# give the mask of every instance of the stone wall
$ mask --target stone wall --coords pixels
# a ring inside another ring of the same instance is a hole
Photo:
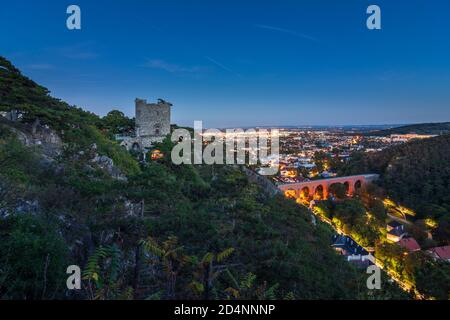
[[[138,137],[128,137],[124,138],[120,145],[125,147],[128,150],[133,150],[137,151],[142,150],[146,148],[151,148],[154,143],[161,142],[164,140],[164,136],[140,136]]]
[[[247,176],[251,182],[258,184],[267,195],[272,196],[276,195],[277,194],[281,194],[281,192],[273,182],[266,177],[260,175],[244,166],[242,166],[242,169]]]

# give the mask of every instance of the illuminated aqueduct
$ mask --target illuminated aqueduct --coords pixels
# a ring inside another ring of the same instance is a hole
[[[379,174],[369,174],[365,175],[358,175],[334,178],[309,181],[295,183],[281,184],[277,187],[283,192],[286,197],[298,199],[328,199],[330,187],[334,184],[340,183],[347,187],[347,195],[352,195],[357,189],[366,187],[364,186],[379,178]]]

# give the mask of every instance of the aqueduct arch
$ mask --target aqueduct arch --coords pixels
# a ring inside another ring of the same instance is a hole
[[[353,195],[356,190],[363,188],[369,183],[379,178],[379,174],[368,174],[364,175],[358,175],[316,180],[297,183],[281,184],[277,187],[288,197],[299,199],[300,198],[318,198],[327,199],[329,196],[329,189],[332,184],[340,183],[346,185],[348,195]]]
[[[354,191],[355,191],[362,188],[362,184],[361,180],[357,180],[354,184]]]
[[[318,200],[322,200],[327,198],[327,188],[325,185],[321,184],[315,186],[314,191],[313,195],[312,193],[313,198]]]
[[[305,199],[309,198],[310,194],[311,196],[310,189],[306,186],[304,187],[300,190],[300,197],[304,199]]]
[[[349,182],[344,182],[343,186],[344,185],[345,186],[347,194],[351,193],[350,192],[350,186]]]

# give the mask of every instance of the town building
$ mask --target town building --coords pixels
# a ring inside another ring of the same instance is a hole
[[[428,254],[429,253],[436,259],[444,260],[445,261],[450,262],[450,245],[446,245],[448,246],[435,247],[428,250]]]
[[[414,139],[426,139],[434,137],[436,137],[436,135],[426,135],[411,133],[407,134],[393,134],[390,136],[392,142],[407,142]]]
[[[374,258],[369,252],[359,245],[351,238],[347,236],[343,235],[334,235],[332,239],[332,247],[342,255],[346,257],[347,261],[355,263],[361,266],[365,266],[373,264]]]
[[[407,235],[404,225],[396,221],[393,221],[387,224],[387,240],[393,242],[398,242]]]
[[[421,250],[421,248],[420,246],[414,238],[410,237],[406,237],[398,241],[398,244],[402,247],[406,249],[407,251],[412,252]]]

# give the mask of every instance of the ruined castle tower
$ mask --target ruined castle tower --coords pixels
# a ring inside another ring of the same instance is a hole
[[[159,99],[157,103],[147,103],[147,101],[142,99],[136,99],[135,101],[136,123],[135,121],[136,129],[136,136],[141,137],[163,137],[170,134],[170,118],[171,104],[163,100]]]
[[[136,98],[135,103],[135,137],[125,137],[121,143],[124,146],[129,150],[131,149],[136,150],[144,150],[151,147],[156,142],[162,142],[166,136],[171,133],[170,125],[171,109],[172,104],[161,99],[159,99],[157,103],[149,103],[145,100]]]

